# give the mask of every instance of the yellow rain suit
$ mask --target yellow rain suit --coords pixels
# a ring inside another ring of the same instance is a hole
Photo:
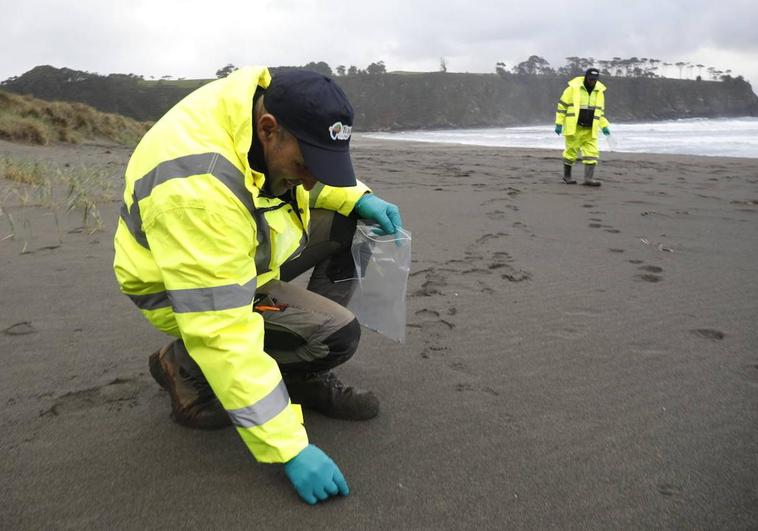
[[[584,76],[579,76],[571,80],[563,92],[557,105],[555,124],[563,126],[562,132],[565,137],[565,149],[563,153],[564,164],[573,165],[576,161],[580,149],[582,154],[582,163],[587,164],[597,164],[600,154],[597,140],[598,136],[598,130],[608,126],[609,122],[605,117],[605,94],[606,86],[598,80],[590,94],[584,85]],[[582,127],[577,124],[580,109],[594,109],[594,117],[592,127]]]
[[[340,188],[318,185],[310,193],[298,185],[294,202],[262,196],[265,175],[251,169],[247,158],[253,139],[253,96],[258,87],[266,88],[272,79],[266,67],[246,67],[204,86],[184,98],[151,128],[137,147],[128,164],[122,210],[115,238],[115,273],[122,291],[131,298],[155,328],[181,338],[253,455],[260,462],[287,462],[309,444],[299,406],[291,403],[277,363],[263,351],[264,321],[252,308],[256,287],[278,277],[281,264],[300,253],[307,242],[310,207],[333,210],[347,216],[368,188],[360,182],[354,187]]]

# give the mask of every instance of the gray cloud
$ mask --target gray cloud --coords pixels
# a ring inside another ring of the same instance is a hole
[[[3,21],[0,42],[4,57],[0,67],[0,79],[18,75],[41,63],[103,73],[135,73],[150,76],[213,77],[215,70],[226,63],[243,64],[295,65],[322,59],[334,67],[341,64],[363,67],[373,61],[384,60],[389,70],[436,70],[444,56],[451,71],[492,72],[498,60],[512,65],[535,53],[548,59],[555,67],[563,64],[565,57],[575,55],[598,58],[627,57],[652,57],[670,61],[685,60],[734,71],[758,83],[758,39],[752,23],[758,19],[758,8],[752,2],[737,0],[715,3],[701,0],[678,2],[668,0],[600,3],[586,0],[572,2],[536,1],[521,3],[517,10],[502,1],[442,0],[386,0],[382,2],[356,0],[337,7],[313,0],[264,0],[259,2],[178,0],[116,2],[43,0],[28,0],[22,3],[0,0],[1,12],[14,14]]]

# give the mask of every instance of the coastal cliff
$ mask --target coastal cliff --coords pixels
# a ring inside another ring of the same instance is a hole
[[[395,73],[343,76],[336,78],[350,98],[356,112],[355,130],[360,131],[492,127],[553,122],[556,103],[569,78],[549,75],[481,74],[433,72],[429,73]],[[699,117],[758,116],[758,98],[748,83],[739,78],[729,78],[723,81],[702,81],[653,78],[605,77],[602,81],[608,86],[606,114],[611,122],[647,121]],[[142,121],[155,121],[186,94],[211,80],[148,81],[132,75],[113,74],[106,76],[48,66],[40,66],[17,78],[2,82],[3,89],[48,100],[74,101],[88,104],[101,111],[121,114]]]

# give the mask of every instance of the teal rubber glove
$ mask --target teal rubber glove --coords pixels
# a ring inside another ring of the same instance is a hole
[[[368,219],[377,222],[384,234],[395,234],[397,230],[402,227],[402,221],[398,207],[381,199],[373,194],[369,193],[362,196],[357,202],[355,206],[355,210],[362,219]]]
[[[609,136],[611,134],[609,129],[608,127],[604,127],[603,126],[602,131],[605,136]]]
[[[323,501],[338,494],[346,497],[349,493],[349,487],[343,475],[333,460],[326,455],[321,449],[314,445],[310,444],[295,457],[284,465],[285,473],[301,498],[307,503],[313,505],[319,501]]]
[[[555,132],[557,135],[561,135],[563,127],[563,126],[559,124],[556,124],[555,128]]]

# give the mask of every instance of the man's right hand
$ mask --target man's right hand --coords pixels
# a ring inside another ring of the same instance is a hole
[[[349,493],[349,487],[342,473],[332,459],[316,446],[311,444],[306,447],[296,456],[284,465],[285,473],[303,500],[312,505],[338,494],[346,497]]]
[[[555,132],[557,135],[561,135],[563,127],[562,125],[558,124],[556,124],[555,127]]]

